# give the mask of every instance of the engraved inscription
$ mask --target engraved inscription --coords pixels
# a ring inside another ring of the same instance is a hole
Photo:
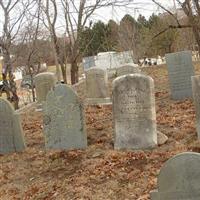
[[[192,63],[191,54],[189,51],[184,51],[186,52],[181,52],[169,54],[166,55],[166,59],[168,68],[169,77],[170,85],[172,96],[176,99],[180,99],[188,97],[192,97],[192,93],[191,78],[194,74],[194,71]]]

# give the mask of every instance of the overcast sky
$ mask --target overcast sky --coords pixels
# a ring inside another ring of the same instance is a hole
[[[112,8],[111,7],[102,9],[100,9],[96,12],[95,19],[97,20],[99,19],[103,21],[107,21],[110,19],[112,19],[118,22],[120,21],[122,17],[126,14],[129,14],[136,18],[136,20],[140,13],[141,14],[145,16],[147,18],[154,13],[158,14],[159,13],[163,12],[163,10],[156,5],[150,0],[135,0],[135,4],[131,8],[119,7],[121,8],[116,7]],[[158,0],[158,2],[170,9],[172,9],[174,5],[173,0]]]
[[[130,6],[126,7],[105,7],[102,9],[97,10],[90,20],[92,20],[94,22],[100,20],[106,22],[111,19],[115,20],[118,23],[125,14],[129,14],[133,16],[136,20],[139,15],[140,14],[144,15],[147,18],[154,13],[158,14],[163,12],[163,10],[153,3],[152,0],[134,0],[134,6],[132,3]],[[173,5],[173,0],[156,0],[166,7],[172,9],[174,4]],[[63,20],[64,19],[63,17],[59,17],[57,25],[57,31],[61,33],[65,23]],[[3,26],[1,19],[3,19],[2,16],[1,9],[0,12],[0,34],[2,31],[2,24]],[[12,18],[16,18],[15,17],[13,12]],[[59,14],[62,13],[61,11]]]

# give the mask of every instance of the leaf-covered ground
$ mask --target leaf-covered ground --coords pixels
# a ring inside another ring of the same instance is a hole
[[[157,176],[162,165],[171,157],[181,152],[190,151],[200,152],[200,142],[197,141],[197,135],[195,127],[195,113],[193,104],[191,100],[179,101],[174,101],[170,100],[167,72],[165,66],[143,69],[144,73],[151,75],[155,81],[155,88],[157,120],[158,130],[167,135],[169,139],[167,143],[151,151],[114,151],[113,146],[112,106],[97,106],[85,108],[87,134],[88,136],[88,147],[86,150],[66,151],[46,151],[44,148],[44,140],[42,130],[42,117],[41,113],[35,112],[33,108],[22,115],[22,122],[27,145],[27,149],[24,152],[0,156],[0,200],[7,200],[89,200],[146,200],[150,199],[149,192],[157,187]],[[80,96],[83,96],[79,92],[84,90],[78,89]],[[196,69],[198,74],[198,65]]]

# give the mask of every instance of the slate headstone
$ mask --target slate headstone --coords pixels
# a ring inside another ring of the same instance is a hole
[[[191,98],[192,96],[192,91],[191,76],[194,76],[194,70],[192,62],[192,56],[190,51],[185,51],[181,52],[166,54],[166,64],[167,62],[169,81],[172,99],[177,100],[181,100],[187,98]]]
[[[157,144],[156,118],[155,107],[154,82],[151,77],[140,74],[132,74],[119,77],[113,81],[113,112],[115,132],[115,149],[146,149],[155,147]]]
[[[77,95],[73,90],[73,89],[64,84],[60,84],[56,86],[55,85],[55,89],[50,91],[47,96],[46,102],[44,104],[44,127],[45,141],[45,145],[47,149],[64,149],[68,150],[73,149],[83,149],[87,147],[87,135],[86,137],[84,118],[82,105]]]
[[[110,103],[110,100],[108,92],[108,80],[106,71],[102,69],[98,68],[92,68],[86,71],[86,94],[87,98],[86,100],[86,104],[97,104]]]
[[[200,76],[193,76],[192,78],[192,82],[193,98],[195,107],[196,117],[196,126],[199,140],[200,138]]]
[[[23,133],[21,125],[20,120],[19,114],[16,113],[13,108],[11,104],[6,100],[2,98],[0,98],[0,154],[3,154],[17,152],[22,151],[25,149],[25,145]]]
[[[155,190],[151,192],[151,200],[199,200],[200,198],[200,153],[187,152],[186,153],[182,153],[168,160],[161,169],[158,178],[158,190]]]
[[[55,75],[53,73],[49,72],[43,72],[45,73],[41,73],[37,75],[36,75],[34,79],[36,92],[37,100],[39,103],[43,103],[41,102],[46,101],[46,97],[49,91],[55,86],[56,82]]]

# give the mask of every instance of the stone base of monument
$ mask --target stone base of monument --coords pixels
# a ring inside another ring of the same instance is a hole
[[[111,105],[112,103],[111,98],[86,98],[84,103],[86,104],[84,105]]]

